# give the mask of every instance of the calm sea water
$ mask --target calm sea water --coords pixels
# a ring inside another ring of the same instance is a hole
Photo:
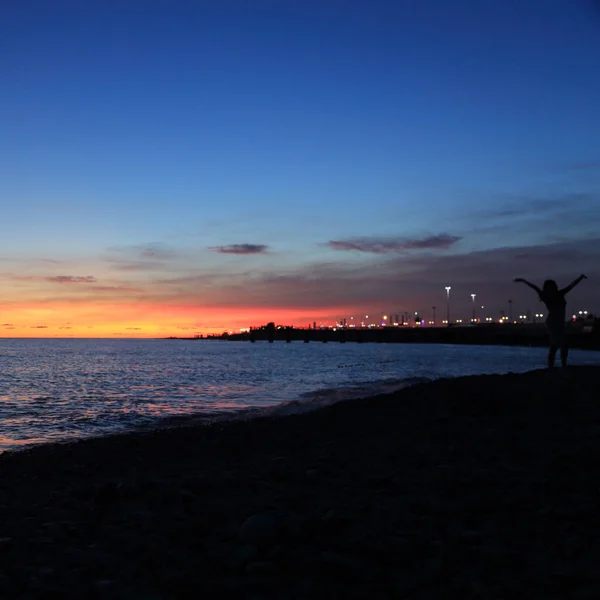
[[[291,412],[352,397],[366,396],[399,388],[417,379],[490,373],[520,372],[545,366],[546,349],[493,346],[461,346],[421,344],[250,343],[217,341],[143,340],[18,340],[0,339],[0,451],[35,443],[97,435],[143,427],[177,423],[179,419],[195,416],[210,420],[239,410],[245,415],[271,411]],[[600,353],[571,350],[572,364],[600,364]]]

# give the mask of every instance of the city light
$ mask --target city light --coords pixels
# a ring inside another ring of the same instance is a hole
[[[331,321],[309,324],[308,328],[332,330],[338,332],[354,328],[372,329],[376,331],[384,331],[390,327],[399,328],[409,327],[409,328],[445,326],[450,327],[457,325],[470,328],[488,325],[493,329],[493,324],[512,324],[520,327],[510,328],[516,334],[518,330],[525,334],[529,325],[533,325],[535,330],[543,325],[548,313],[537,312],[533,313],[526,305],[517,314],[510,316],[507,308],[500,305],[497,309],[490,305],[484,313],[485,306],[476,304],[478,295],[469,293],[473,315],[468,315],[468,306],[460,285],[455,290],[455,296],[458,292],[458,301],[462,297],[463,304],[455,306],[454,319],[450,313],[449,298],[452,286],[444,286],[447,297],[447,314],[444,319],[436,320],[436,306],[430,306],[425,310],[402,310],[391,307],[392,311],[385,314],[376,309],[372,317],[368,314],[360,316],[334,317]],[[593,321],[596,312],[577,308],[570,311],[574,329],[580,327],[582,331],[594,327]],[[241,334],[250,333],[252,329],[243,327],[235,330]],[[276,329],[289,329],[289,326],[274,325]],[[514,307],[517,301],[508,301]]]

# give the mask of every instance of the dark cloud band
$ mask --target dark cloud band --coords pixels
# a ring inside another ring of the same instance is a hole
[[[453,236],[446,233],[436,235],[419,238],[384,238],[370,237],[356,238],[338,241],[330,241],[326,244],[335,250],[346,251],[356,251],[365,253],[380,254],[386,254],[427,249],[447,249],[463,238],[457,236]]]
[[[268,246],[263,244],[252,244],[245,243],[241,244],[236,244],[211,247],[209,249],[219,253],[226,254],[246,255],[249,254],[259,254],[264,253],[268,250]]]
[[[63,276],[47,277],[46,281],[63,284],[66,283],[94,283],[97,281],[95,277],[91,276],[81,276],[61,275]]]

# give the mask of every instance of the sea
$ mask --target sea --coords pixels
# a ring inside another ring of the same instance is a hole
[[[292,414],[356,397],[367,397],[397,390],[417,382],[462,375],[522,372],[546,366],[545,348],[422,344],[336,343],[235,342],[216,340],[55,339],[0,339],[0,452],[49,442],[64,441],[119,432],[177,426],[182,424],[254,417],[267,414]],[[570,364],[600,364],[600,352],[570,350]]]

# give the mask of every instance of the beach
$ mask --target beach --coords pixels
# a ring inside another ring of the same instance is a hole
[[[551,372],[540,370],[519,374],[469,376],[418,384],[390,395],[341,402],[309,413],[124,434],[65,444],[45,445],[0,455],[0,587],[4,598],[142,598],[150,600],[193,597],[280,598],[600,598],[600,530],[598,474],[600,470],[600,367],[582,366]]]

